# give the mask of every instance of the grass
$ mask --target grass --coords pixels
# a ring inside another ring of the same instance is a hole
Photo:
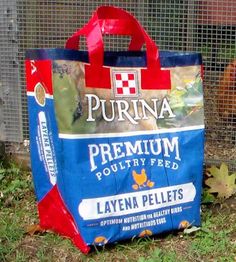
[[[153,262],[158,261],[165,262],[206,261],[227,262],[236,261],[236,199],[232,198],[221,205],[202,206],[202,229],[187,235],[182,232],[176,232],[150,238],[136,239],[107,246],[104,248],[95,249],[89,255],[85,256],[71,244],[70,240],[61,237],[54,233],[48,232],[31,236],[25,233],[27,226],[38,223],[36,205],[30,172],[24,172],[13,165],[4,168],[0,168],[0,181],[1,185],[0,194],[0,261],[14,261],[18,262],[22,261],[73,261],[114,261],[124,261]]]

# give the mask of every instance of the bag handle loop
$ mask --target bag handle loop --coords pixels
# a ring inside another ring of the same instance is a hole
[[[97,9],[92,17],[86,25],[81,29],[75,32],[67,41],[65,47],[68,49],[73,49],[77,50],[79,47],[79,42],[80,36],[85,36],[87,44],[90,65],[86,65],[86,69],[93,74],[94,81],[98,82],[97,86],[102,87],[103,84],[99,80],[102,76],[110,78],[110,74],[104,66],[104,50],[103,35],[108,34],[123,35],[127,35],[131,36],[131,41],[129,47],[129,51],[135,51],[140,50],[143,45],[146,44],[146,50],[147,68],[142,70],[143,79],[142,88],[145,89],[170,89],[170,72],[167,70],[161,70],[159,54],[157,46],[142,27],[138,21],[129,13],[117,7],[106,6],[102,6]]]
[[[127,35],[131,36],[131,41],[129,47],[129,51],[133,51],[140,50],[144,43],[146,44],[147,54],[147,67],[156,66],[160,67],[158,48],[145,31],[136,19],[130,14],[125,11],[115,7],[106,6],[102,6],[97,9],[91,19],[82,29],[77,31],[67,40],[66,44],[66,48],[71,49],[78,49],[79,43],[79,37],[83,35],[86,37],[90,61],[91,65],[103,66],[103,61],[104,47],[102,35],[106,34]]]

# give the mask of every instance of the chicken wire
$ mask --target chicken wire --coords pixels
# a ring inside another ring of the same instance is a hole
[[[4,113],[0,120],[0,140],[12,142],[21,142],[29,137],[24,70],[24,53],[27,48],[50,48],[63,47],[66,40],[74,31],[88,21],[93,11],[100,5],[113,5],[124,8],[136,16],[157,44],[161,50],[200,51],[203,55],[205,70],[205,81],[204,85],[205,101],[206,145],[205,158],[208,163],[227,161],[231,166],[236,167],[236,83],[236,6],[233,0],[141,0],[94,1],[90,0],[83,1],[75,0],[20,0],[0,0],[0,8],[1,12],[0,25],[1,29],[0,34],[1,45],[0,62],[1,71],[0,80],[0,112]],[[128,40],[115,37],[107,37],[105,43],[107,49],[124,50],[127,46]]]

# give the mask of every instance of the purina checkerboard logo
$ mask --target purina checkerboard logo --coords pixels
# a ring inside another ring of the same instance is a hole
[[[115,96],[121,96],[119,97],[130,96],[138,96],[138,86],[137,71],[132,70],[128,71],[114,71],[112,72],[113,76],[113,87]]]

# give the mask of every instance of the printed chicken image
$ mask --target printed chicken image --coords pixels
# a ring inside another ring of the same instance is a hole
[[[70,134],[105,133],[103,132],[114,133],[153,130],[157,130],[163,128],[176,127],[188,125],[188,121],[193,125],[199,124],[200,117],[203,112],[203,105],[197,101],[202,101],[202,83],[199,74],[199,66],[195,66],[188,68],[170,68],[171,76],[171,90],[143,90],[137,83],[137,88],[135,96],[116,96],[114,89],[94,88],[87,87],[85,83],[85,74],[84,63],[79,62],[59,60],[54,62],[53,67],[53,78],[54,98],[57,120],[60,132]],[[159,115],[162,110],[163,100],[167,101],[168,109],[166,103],[164,107],[165,109],[164,117]],[[103,107],[101,101],[105,101]],[[87,119],[90,114],[90,120]]]
[[[132,186],[134,190],[140,189],[140,188],[148,186],[146,187],[152,187],[154,186],[154,182],[152,182],[149,180],[148,179],[145,169],[142,169],[140,174],[135,171],[132,172],[132,175],[135,182],[136,183]]]
[[[232,122],[236,124],[236,59],[235,59],[226,67],[220,80],[217,95],[217,102],[219,114],[222,119],[228,122],[228,121]]]
[[[99,245],[104,245],[109,241],[103,236],[99,236],[94,239],[94,244]]]
[[[147,230],[143,230],[139,235],[139,237],[147,237],[152,235],[153,234],[151,230],[145,229]]]
[[[140,119],[136,125],[126,118],[122,121],[117,121],[120,116],[116,107],[113,111],[111,100],[116,101],[114,93],[112,89],[94,88],[86,87],[85,82],[85,73],[84,64],[80,62],[64,61],[62,60],[54,62],[54,73],[53,77],[54,89],[54,98],[57,118],[59,123],[59,128],[62,132],[71,133],[103,133],[105,129],[108,132],[136,131],[141,130],[154,130],[158,129],[157,123],[157,119],[149,115],[147,120]],[[100,99],[107,101],[105,108],[106,115],[109,119],[113,114],[115,115],[114,120],[110,122],[103,119],[101,109],[101,105],[93,114],[94,121],[87,121],[88,111],[88,100],[86,96],[90,94],[94,95]],[[122,97],[122,100],[129,102],[133,99],[137,99],[144,98],[147,103],[152,104],[151,99],[155,98],[160,100],[164,98],[168,91],[164,90],[160,90],[157,94],[156,90],[139,90],[139,93],[137,97]],[[135,114],[131,105],[128,110],[131,117]],[[142,109],[141,105],[138,105],[138,111]],[[61,70],[67,67],[67,70]],[[139,118],[143,118],[141,114]]]
[[[190,225],[190,223],[186,220],[182,220],[184,221],[181,221],[179,225],[179,229],[184,229],[189,227]]]

